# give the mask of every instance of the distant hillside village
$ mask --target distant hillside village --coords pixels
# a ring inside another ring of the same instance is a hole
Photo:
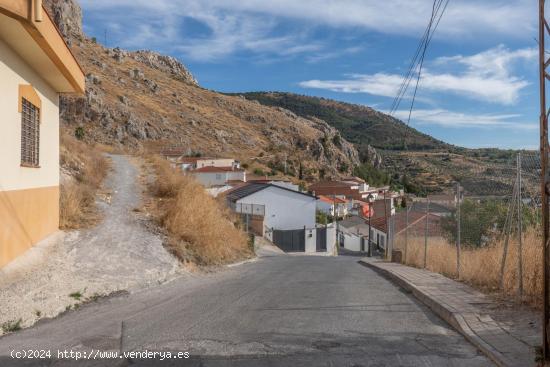
[[[389,186],[373,187],[363,179],[356,177],[348,177],[332,180],[320,180],[305,187],[296,184],[284,177],[260,176],[248,173],[237,159],[226,157],[189,156],[188,149],[174,149],[161,150],[161,155],[171,163],[172,167],[183,174],[193,176],[212,197],[223,197],[231,210],[241,216],[247,232],[267,239],[285,252],[325,252],[332,255],[343,252],[367,253],[392,251],[394,237],[408,230],[418,233],[425,222],[429,222],[428,233],[440,233],[441,218],[451,214],[455,198],[444,195],[430,198],[430,209],[428,214],[426,200],[406,195],[402,191],[392,191]]]

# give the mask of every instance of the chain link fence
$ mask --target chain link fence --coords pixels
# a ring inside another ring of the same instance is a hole
[[[538,155],[533,153],[519,153],[514,159],[501,163],[484,164],[457,175],[454,187],[446,192],[421,198],[408,199],[406,208],[399,210],[391,220],[389,236],[392,250],[396,250],[401,262],[415,267],[424,268],[492,290],[500,290],[527,302],[539,303],[542,286],[542,252],[540,196],[540,160]]]

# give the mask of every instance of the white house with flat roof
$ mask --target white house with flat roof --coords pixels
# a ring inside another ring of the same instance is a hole
[[[242,182],[246,182],[246,171],[243,169],[232,167],[223,167],[206,166],[187,172],[191,175],[206,188],[219,187],[224,186],[233,181]]]
[[[57,230],[59,225],[59,93],[74,93],[83,94],[85,90],[85,78],[82,70],[39,0],[0,0],[0,192],[0,267],[4,266],[38,242]]]

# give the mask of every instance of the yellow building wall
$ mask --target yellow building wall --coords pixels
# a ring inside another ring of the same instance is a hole
[[[35,244],[57,230],[59,226],[59,186],[51,187],[0,192],[0,244],[0,268],[2,267],[29,249]]]
[[[3,41],[0,34],[0,268],[58,229],[59,221],[59,109],[58,94]],[[21,115],[19,111],[19,94],[21,85],[32,86],[41,102],[40,147],[39,168],[21,167]]]

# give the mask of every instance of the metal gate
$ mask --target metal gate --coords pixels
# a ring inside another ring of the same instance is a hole
[[[273,230],[273,243],[282,250],[286,252],[305,252],[305,229],[300,229],[298,230]]]
[[[321,228],[317,228],[316,231],[316,251],[319,252],[326,252],[327,250],[327,230],[326,226]]]

